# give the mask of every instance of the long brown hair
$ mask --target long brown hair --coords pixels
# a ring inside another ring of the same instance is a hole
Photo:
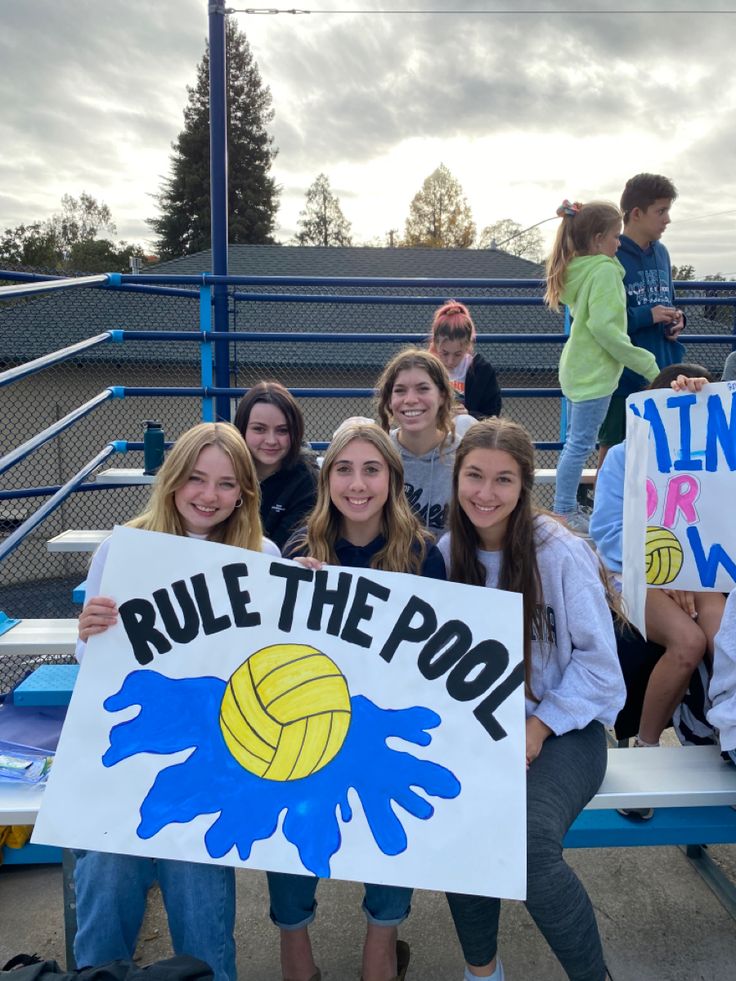
[[[450,506],[448,526],[451,537],[449,580],[474,585],[486,585],[486,571],[478,556],[482,543],[477,530],[459,504],[457,492],[459,476],[466,458],[474,449],[503,450],[514,459],[520,470],[521,490],[518,502],[510,516],[503,545],[498,588],[521,593],[523,597],[524,656],[527,693],[531,695],[530,680],[531,644],[533,632],[541,633],[542,586],[537,561],[537,545],[534,520],[537,512],[532,503],[535,467],[533,446],[529,434],[521,425],[506,419],[496,417],[473,424],[465,434],[456,452],[453,474],[453,497]]]
[[[552,249],[546,264],[547,284],[544,301],[554,312],[559,310],[560,297],[564,287],[567,268],[571,260],[577,256],[589,254],[595,236],[606,234],[623,221],[620,210],[613,203],[602,201],[593,201],[579,207],[579,210],[563,214]]]
[[[419,369],[425,372],[440,392],[440,403],[435,426],[443,434],[442,445],[451,442],[455,434],[455,429],[452,410],[454,403],[454,394],[447,371],[439,359],[428,351],[416,348],[408,348],[394,356],[387,364],[378,380],[376,388],[376,409],[379,423],[384,431],[388,432],[393,418],[390,411],[390,404],[394,386],[399,373],[406,370]]]
[[[370,567],[386,571],[419,573],[426,554],[429,538],[410,509],[404,490],[403,466],[399,454],[388,435],[374,423],[345,423],[337,431],[325,455],[319,477],[316,504],[308,519],[305,535],[296,541],[297,546],[303,547],[307,555],[329,564],[338,564],[335,546],[342,533],[342,516],[331,500],[329,483],[330,473],[335,462],[350,443],[357,440],[371,444],[385,461],[389,471],[389,494],[383,509],[380,531],[386,542],[372,558]]]
[[[202,450],[213,445],[224,452],[231,461],[240,492],[242,502],[228,517],[213,528],[209,540],[261,552],[263,539],[259,513],[259,486],[252,458],[238,430],[229,423],[201,423],[188,430],[179,437],[167,455],[155,481],[148,507],[138,516],[126,524],[131,527],[184,536],[186,532],[174,500],[175,492],[185,484],[192,472]]]

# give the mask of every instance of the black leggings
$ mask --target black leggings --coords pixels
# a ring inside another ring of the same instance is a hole
[[[540,755],[530,766],[527,776],[527,909],[572,981],[603,981],[606,975],[600,938],[591,902],[581,882],[562,858],[562,840],[573,821],[599,788],[605,774],[607,755],[605,732],[601,723],[593,722],[584,729],[570,732],[560,737],[550,736],[543,745]],[[485,966],[496,956],[500,899],[449,893],[447,898],[466,962],[473,966]]]

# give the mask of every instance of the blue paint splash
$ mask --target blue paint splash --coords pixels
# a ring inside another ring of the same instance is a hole
[[[217,678],[171,679],[153,671],[136,671],[127,676],[119,692],[105,700],[104,707],[112,713],[139,704],[139,715],[111,728],[110,746],[101,760],[107,768],[139,753],[171,754],[192,748],[190,757],[160,771],[142,803],[137,835],[148,840],[170,823],[186,823],[203,814],[219,814],[204,836],[208,855],[219,859],[235,846],[242,861],[248,858],[255,841],[272,837],[284,810],[283,834],[297,849],[303,866],[319,877],[330,877],[330,860],[341,846],[341,830],[337,815],[338,807],[343,823],[352,819],[347,793],[352,787],[358,795],[375,842],[385,855],[398,855],[407,848],[407,835],[392,802],[419,819],[429,820],[435,808],[412,788],[419,788],[429,796],[450,799],[457,797],[462,787],[454,774],[443,766],[387,747],[386,738],[397,737],[420,746],[430,745],[431,737],[426,730],[438,727],[442,719],[427,707],[383,710],[363,696],[352,696],[352,721],[341,750],[331,762],[316,773],[299,780],[280,782],[263,779],[243,769],[230,753],[220,731],[218,716],[226,682]]]

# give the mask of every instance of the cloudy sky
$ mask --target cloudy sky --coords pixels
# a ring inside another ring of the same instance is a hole
[[[246,33],[274,101],[275,175],[282,188],[278,239],[292,238],[306,189],[320,171],[327,173],[353,229],[355,243],[383,238],[390,229],[402,231],[411,200],[427,175],[444,162],[461,182],[479,228],[507,216],[527,226],[551,216],[562,197],[618,199],[627,176],[646,170],[670,175],[681,191],[665,239],[675,263],[692,263],[699,275],[720,272],[736,279],[736,76],[733,69],[736,2],[705,0],[697,14],[691,0],[621,0],[615,3],[554,0],[357,0],[316,0],[309,15],[233,15]],[[193,83],[207,33],[207,0],[0,0],[0,147],[0,229],[46,217],[58,208],[62,194],[86,191],[111,206],[120,237],[135,241],[151,240],[145,219],[155,214],[154,196],[168,170],[170,144],[181,128],[187,85]],[[555,221],[541,226],[547,238],[554,232]]]

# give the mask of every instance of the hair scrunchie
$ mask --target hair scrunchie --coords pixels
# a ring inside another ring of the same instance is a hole
[[[578,214],[582,207],[581,202],[570,202],[569,200],[565,199],[556,211],[556,215],[561,218],[568,217],[574,217]]]

